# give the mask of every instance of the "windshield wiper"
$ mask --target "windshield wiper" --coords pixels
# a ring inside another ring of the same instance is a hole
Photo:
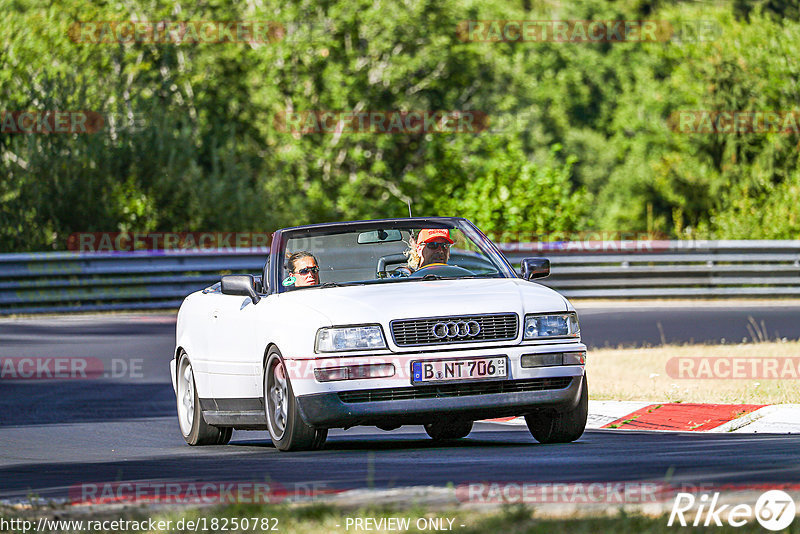
[[[345,285],[337,282],[327,282],[317,286],[322,288],[331,287],[342,287]]]

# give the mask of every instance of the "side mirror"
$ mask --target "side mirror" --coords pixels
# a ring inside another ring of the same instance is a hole
[[[521,263],[521,272],[522,278],[528,281],[535,278],[540,278],[547,277],[550,273],[550,261],[546,258],[524,258]]]
[[[221,293],[228,295],[246,296],[251,298],[253,304],[257,304],[261,298],[255,290],[255,278],[251,275],[229,275],[221,277]]]

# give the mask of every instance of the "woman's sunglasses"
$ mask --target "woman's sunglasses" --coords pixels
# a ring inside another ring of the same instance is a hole
[[[442,247],[446,249],[448,249],[452,245],[448,243],[438,242],[428,242],[425,246],[430,249],[432,250],[436,250]]]
[[[307,267],[300,269],[295,273],[299,274],[304,275],[311,273],[315,274],[319,272],[319,268],[318,266],[315,266],[311,267]]]

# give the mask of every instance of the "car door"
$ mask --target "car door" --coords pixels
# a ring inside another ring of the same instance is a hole
[[[225,411],[238,411],[245,408],[237,404],[247,403],[241,400],[261,397],[261,369],[264,347],[257,347],[257,327],[258,307],[266,307],[269,297],[262,299],[256,306],[249,297],[226,295],[219,295],[218,299],[210,311],[208,339],[208,368],[213,396],[217,401],[218,409]]]

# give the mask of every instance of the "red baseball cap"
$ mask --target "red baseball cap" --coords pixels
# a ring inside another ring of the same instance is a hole
[[[448,243],[453,244],[454,242],[450,237],[449,229],[424,229],[420,231],[416,241],[419,244],[423,244],[432,241],[437,238],[442,238],[448,242]]]

